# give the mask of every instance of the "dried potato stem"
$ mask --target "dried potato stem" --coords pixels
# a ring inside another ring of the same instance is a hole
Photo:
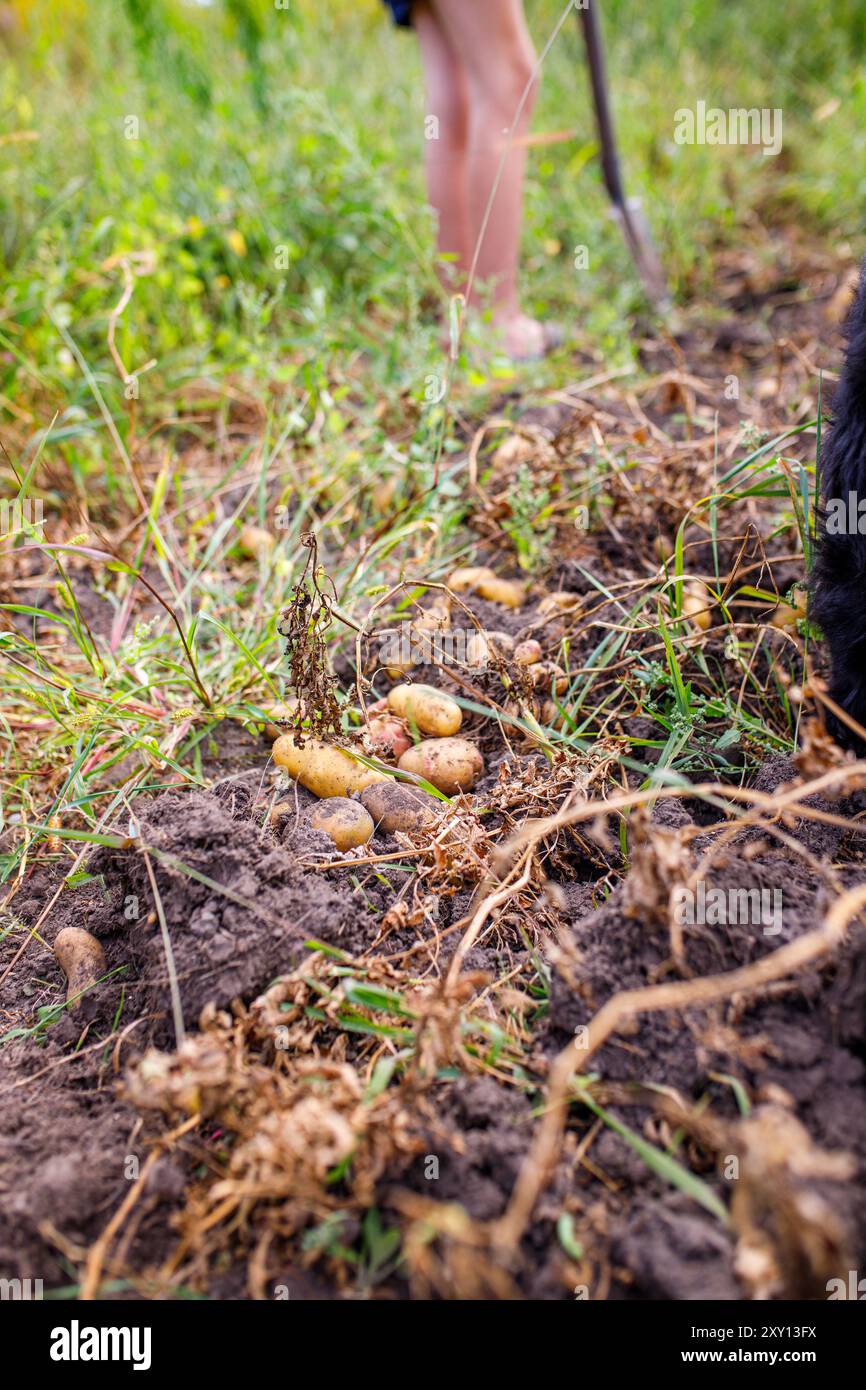
[[[866,883],[847,891],[828,911],[821,926],[753,963],[723,974],[623,991],[613,996],[599,1009],[588,1026],[588,1044],[576,1061],[574,1040],[570,1040],[552,1064],[549,1075],[546,1108],[531,1147],[523,1163],[509,1206],[494,1229],[496,1242],[513,1250],[526,1228],[537,1200],[558,1153],[565,1124],[568,1091],[573,1076],[585,1069],[590,1060],[621,1024],[643,1013],[687,1008],[712,1003],[739,993],[753,991],[796,972],[840,945],[851,918],[866,905]]]

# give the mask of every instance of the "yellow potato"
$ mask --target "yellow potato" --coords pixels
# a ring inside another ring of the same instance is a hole
[[[705,585],[698,580],[684,586],[682,597],[682,608],[683,616],[689,619],[701,630],[706,630],[712,625],[712,616],[710,611],[713,601],[711,596]]]
[[[311,737],[304,737],[302,745],[295,734],[282,734],[273,745],[272,754],[274,761],[305,787],[321,798],[342,796],[361,791],[373,782],[387,780],[385,774],[369,768],[342,749]]]
[[[793,604],[787,598],[781,602],[771,617],[770,622],[772,626],[782,629],[796,629],[797,623],[807,617],[806,590],[796,587],[792,594]]]
[[[526,593],[524,585],[518,581],[514,581],[497,578],[494,574],[493,578],[485,578],[476,585],[476,591],[480,597],[503,606],[515,609],[520,608],[525,601]]]
[[[429,824],[442,808],[435,798],[421,788],[389,780],[385,782],[373,784],[360,793],[362,805],[369,813],[378,829],[388,834],[421,828]]]
[[[477,668],[486,667],[493,659],[507,656],[513,651],[514,643],[510,635],[497,630],[471,633],[467,639],[465,660],[468,667]]]
[[[541,689],[548,693],[552,691],[557,694],[562,694],[567,690],[569,682],[568,677],[561,667],[550,661],[538,661],[526,668],[534,687]]]
[[[494,571],[488,567],[476,567],[459,568],[450,574],[447,581],[447,587],[454,592],[466,592],[479,591],[479,583],[495,581],[497,577]]]
[[[102,946],[91,933],[79,928],[63,928],[57,935],[54,944],[54,954],[67,979],[67,1001],[71,1009],[77,1009],[82,994],[90,989],[106,972],[106,959]]]
[[[239,548],[244,555],[254,559],[266,554],[275,546],[275,537],[265,529],[254,526],[244,526],[241,531],[239,539]]]
[[[566,713],[562,711],[554,700],[549,699],[544,702],[541,713],[541,722],[544,726],[561,731],[566,730],[570,723]]]
[[[538,605],[538,612],[541,617],[556,612],[568,612],[577,609],[581,603],[580,595],[567,591],[556,591],[545,596]]]
[[[272,742],[281,736],[286,730],[274,721],[279,720],[291,720],[297,711],[298,701],[296,697],[290,697],[287,701],[264,708],[269,716],[269,720],[263,727],[263,732]]]
[[[515,661],[522,666],[532,666],[541,661],[543,654],[541,645],[537,640],[528,639],[519,643],[514,650]]]
[[[478,749],[465,738],[430,738],[403,754],[398,763],[401,770],[422,776],[439,790],[449,795],[472,788],[484,771],[483,759]]]
[[[310,823],[313,829],[324,831],[331,839],[340,852],[368,843],[374,832],[374,823],[368,811],[359,802],[340,796],[322,800],[314,808],[310,815]]]
[[[455,734],[462,724],[462,713],[459,705],[447,694],[429,685],[404,683],[395,687],[388,694],[388,705],[396,714],[415,724],[420,732],[440,736]]]

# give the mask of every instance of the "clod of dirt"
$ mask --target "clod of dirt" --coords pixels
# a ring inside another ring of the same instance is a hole
[[[148,854],[168,931],[186,1023],[193,1024],[207,1002],[225,1009],[235,998],[250,999],[299,959],[305,940],[314,937],[338,944],[355,912],[351,900],[319,874],[305,874],[294,855],[275,845],[270,833],[250,819],[250,801],[243,788],[226,788],[224,797],[212,792],[163,793],[140,817],[141,842]],[[144,989],[143,1009],[165,1014],[169,1006],[169,971],[157,922],[124,920],[123,903],[150,903],[153,897],[143,852],[103,850],[94,860],[94,872],[102,875],[111,893],[106,909],[90,923],[98,934],[122,932],[125,950]],[[324,846],[331,842],[317,833]]]
[[[77,1008],[83,994],[93,988],[106,971],[106,958],[102,947],[92,934],[82,928],[68,927],[61,930],[55,939],[54,950],[56,958],[67,979],[67,1005],[73,1009]]]

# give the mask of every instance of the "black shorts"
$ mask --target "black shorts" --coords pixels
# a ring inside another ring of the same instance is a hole
[[[391,12],[395,24],[404,27],[411,27],[411,16],[412,0],[383,0]]]

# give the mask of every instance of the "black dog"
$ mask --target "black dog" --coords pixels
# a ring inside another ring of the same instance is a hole
[[[820,479],[823,502],[815,564],[811,581],[811,613],[820,626],[829,649],[831,665],[830,697],[849,715],[866,729],[866,268],[864,264],[855,301],[846,322],[848,349],[832,405],[832,421],[821,450]],[[866,744],[839,720],[830,716],[826,723],[837,740],[863,754]]]

